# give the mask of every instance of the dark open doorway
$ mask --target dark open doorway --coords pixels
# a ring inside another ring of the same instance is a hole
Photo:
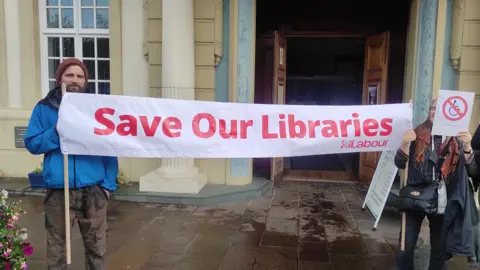
[[[286,61],[285,104],[322,105],[346,105],[394,103],[402,102],[407,25],[410,1],[351,0],[335,1],[325,1],[305,0],[301,1],[273,0],[257,1],[257,36],[255,78],[255,103],[271,104],[279,102],[274,98],[276,82],[274,80],[275,69],[274,65],[277,42],[279,36],[286,40],[285,54]],[[290,178],[302,178],[334,180],[355,180],[369,177],[379,157],[376,153],[367,155],[356,153],[351,154],[310,156],[284,158],[281,173]],[[272,179],[278,172],[278,161],[273,167],[270,159],[253,159],[253,175]],[[385,66],[380,77],[370,76],[373,69],[365,63],[373,60],[382,62]],[[373,82],[383,86],[377,92],[367,93]],[[374,37],[387,37],[383,43],[376,47]],[[382,54],[379,58],[370,52],[377,49]],[[368,160],[370,167],[366,166]]]
[[[360,38],[289,38],[288,43],[288,64],[286,84],[286,104],[311,105],[362,105],[362,86],[364,63],[365,40]],[[322,172],[327,171],[335,172],[337,180],[354,180],[358,175],[359,153],[339,154],[292,157],[285,157],[284,168],[289,171],[296,170],[309,170]]]

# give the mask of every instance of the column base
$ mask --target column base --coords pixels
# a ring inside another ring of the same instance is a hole
[[[140,192],[152,192],[175,193],[189,193],[198,194],[202,188],[206,185],[207,181],[206,173],[199,173],[197,168],[163,168],[161,167],[141,177],[140,176],[139,189]]]

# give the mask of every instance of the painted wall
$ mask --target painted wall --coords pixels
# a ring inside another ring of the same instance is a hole
[[[229,102],[254,103],[255,61],[256,11],[256,0],[229,0],[230,15],[230,24],[229,41],[230,45],[229,58]],[[228,159],[226,169],[226,184],[233,185],[244,185],[252,182],[252,159],[244,158]]]
[[[162,0],[133,0],[126,2],[119,0],[110,0],[110,22],[111,88],[112,94],[123,95],[150,96],[159,97],[161,82],[161,72]],[[31,110],[41,97],[40,59],[39,42],[40,38],[39,23],[38,0],[28,1],[19,1],[7,0],[9,5],[19,4],[15,7],[22,19],[18,25],[17,37],[21,54],[19,66],[22,76],[29,79],[20,82],[20,108],[9,108],[8,67],[12,66],[7,63],[7,37],[12,36],[7,31],[5,15],[11,14],[11,8],[5,10],[4,0],[0,2],[0,96],[0,151],[0,174],[18,177],[23,177],[40,164],[42,156],[33,156],[23,149],[16,149],[14,142],[14,126],[27,126]],[[221,34],[230,32],[228,28],[224,29],[222,18],[224,14],[221,0],[194,0],[195,32],[196,99],[211,101],[216,100],[215,87],[215,68],[222,59],[222,54],[229,51],[222,48],[223,38]],[[120,158],[120,167],[132,181],[138,181],[139,177],[156,168],[160,163],[158,159],[140,159]],[[225,183],[226,173],[226,159],[200,159],[195,161],[200,170],[207,172],[210,183]],[[14,16],[7,16],[9,25],[14,24],[13,18],[19,18]],[[224,88],[224,96],[228,95],[228,89]],[[10,57],[10,62],[16,60]],[[228,56],[225,62],[228,66]]]
[[[452,40],[454,47],[458,46],[459,50],[459,64],[457,72],[458,74],[458,89],[465,91],[471,91],[476,93],[475,100],[470,127],[470,131],[474,132],[480,120],[480,0],[466,0],[463,9],[457,11],[461,14],[454,18],[454,34]],[[458,34],[458,40],[456,40],[456,34]],[[455,53],[452,58],[456,59]]]
[[[443,58],[441,86],[442,89],[456,89],[456,74],[449,56],[450,56],[450,49],[452,36],[453,18],[453,14],[454,0],[447,0],[446,3],[445,15],[444,36],[444,44],[442,56]]]
[[[437,14],[438,0],[422,0],[420,3],[417,49],[417,56],[415,70],[416,70],[413,99],[414,109],[413,126],[416,126],[422,122],[427,118],[430,103],[432,96],[432,89],[434,89],[434,75],[436,43],[437,21]]]
[[[8,5],[4,5],[6,1],[2,0],[0,4],[0,139],[0,176],[25,177],[40,164],[43,156],[33,156],[24,149],[15,147],[14,128],[18,126],[27,127],[32,109],[42,97],[41,84],[40,46],[39,42],[40,38],[38,0],[24,1],[14,1],[8,0]],[[110,42],[112,94],[122,94],[121,80],[122,76],[121,53],[121,29],[120,0],[110,0]],[[19,56],[11,55],[7,56],[7,51],[11,51],[11,46],[7,44],[7,39],[12,36],[18,40],[15,45],[20,51]],[[16,81],[15,88],[9,87],[9,76],[21,76],[20,82]],[[9,75],[8,68],[17,66],[21,72]],[[14,100],[8,96],[12,93],[19,94]],[[15,27],[9,27],[15,23],[19,17],[20,19]]]
[[[143,31],[145,24],[146,16],[144,0],[131,0],[127,1],[115,0],[119,1],[118,5],[110,5],[110,16],[112,20],[117,18],[113,16],[118,16],[117,23],[111,23],[110,28],[110,38],[118,38],[118,42],[110,42],[110,48],[111,54],[118,56],[111,59],[111,72],[117,80],[111,82],[112,89],[120,89],[118,95],[137,96],[145,97],[149,95],[148,70],[149,66],[144,54],[144,41],[147,31]],[[138,181],[139,177],[143,174],[143,170],[149,170],[157,165],[156,160],[132,158],[119,158],[120,168],[128,179]]]
[[[457,81],[458,77],[455,71],[455,65],[451,58],[450,52],[452,48],[459,47],[461,52],[463,46],[456,45],[455,33],[460,33],[458,40],[461,44],[464,35],[471,37],[472,33],[466,33],[461,31],[455,31],[455,25],[462,28],[467,25],[467,21],[463,21],[463,12],[460,20],[457,11],[457,22],[454,21],[455,7],[457,3],[462,2],[462,0],[445,0],[441,1],[431,0],[416,0],[412,2],[412,16],[414,11],[418,9],[418,34],[410,33],[407,47],[412,48],[412,42],[416,37],[415,74],[407,79],[408,83],[413,86],[414,92],[405,96],[406,102],[412,95],[414,98],[414,127],[425,120],[429,109],[430,100],[437,97],[440,89],[464,89],[458,88]],[[479,9],[474,13],[480,13]],[[407,61],[413,61],[410,57]],[[460,69],[459,64],[456,69]],[[407,64],[407,73],[409,67]]]
[[[418,115],[422,115],[430,95],[435,95],[436,87],[448,88],[452,86],[452,70],[448,68],[453,58],[458,60],[456,88],[477,92],[471,128],[473,132],[480,118],[480,12],[480,0],[467,0],[461,14],[460,32],[456,16],[449,7],[455,5],[453,0],[441,1],[438,5],[432,0],[413,0],[407,45],[406,82],[405,101],[414,96],[413,89],[419,89],[426,85],[430,92],[418,92],[422,100]],[[255,0],[195,0],[195,35],[196,99],[211,101],[252,102],[254,93]],[[159,96],[161,84],[162,0],[137,0],[122,7],[121,0],[110,0],[111,30],[111,61],[112,93],[134,95],[133,86],[139,85],[138,95]],[[19,25],[20,33],[19,37],[22,54],[20,65],[22,76],[29,79],[21,82],[21,108],[14,109],[8,108],[8,79],[6,55],[6,39],[8,32],[5,26],[5,10],[4,1],[0,1],[0,136],[0,172],[10,176],[24,176],[39,164],[41,157],[31,155],[23,149],[16,149],[14,143],[14,126],[26,126],[32,109],[41,96],[38,15],[38,0],[18,2],[18,13],[22,19]],[[201,171],[208,173],[209,183],[230,184],[235,185],[250,183],[252,178],[250,159],[227,160],[223,159],[199,159],[194,161]],[[139,177],[158,167],[159,159],[121,159],[121,168],[131,180],[138,181]],[[450,46],[456,48],[455,39],[460,41],[460,57],[447,53]],[[141,66],[138,70],[124,64],[133,61]],[[458,38],[453,34],[449,45],[450,26],[455,33],[461,33]],[[414,56],[418,53],[434,59],[429,61]],[[416,80],[424,70],[428,70],[427,78]],[[143,33],[131,31],[143,27]],[[134,50],[133,54],[127,54],[127,50]],[[434,18],[437,24],[429,25]],[[427,55],[420,53],[428,49]],[[139,44],[139,37],[144,40]]]
[[[224,31],[222,27],[223,7],[223,1],[215,0],[194,0],[195,66],[195,100],[216,101],[215,82],[216,84],[215,75],[217,63],[222,62],[222,35]],[[148,0],[145,4],[145,11],[146,15],[145,26],[146,33],[144,47],[144,52],[148,62],[149,83],[149,96],[156,97],[161,97],[162,73],[162,26],[162,0]],[[201,172],[205,172],[208,177],[208,183],[225,184],[225,175],[226,159],[196,159],[195,164]],[[160,159],[144,159],[136,161],[132,160],[130,167],[132,181],[138,181],[139,177],[157,168],[160,164]]]
[[[409,18],[407,34],[407,40],[405,58],[405,69],[404,88],[403,95],[404,93],[403,101],[407,102],[411,99],[413,99],[415,84],[416,75],[415,68],[417,57],[418,31],[418,26],[420,10],[420,0],[412,0],[411,3]]]
[[[236,85],[233,86],[230,97],[230,101],[241,103],[253,103],[254,89],[254,64],[255,24],[255,6],[256,4],[254,0],[241,0],[237,1],[233,1],[233,7],[237,8],[233,10],[235,19],[233,22],[236,26],[236,31],[233,33],[235,41],[231,43],[236,45],[234,57],[236,64],[235,72],[230,75],[235,76]],[[229,159],[229,173],[227,176],[227,182],[234,184],[243,184],[251,182],[252,168],[252,160],[247,158]]]
[[[222,46],[221,58],[219,58],[219,62],[215,69],[215,101],[222,102],[229,102],[229,85],[230,49],[230,39],[229,35],[230,31],[230,0],[223,0],[222,19],[222,23],[221,27],[222,31]]]
[[[6,40],[5,17],[4,1],[2,0],[0,3],[0,108],[4,108],[8,106],[8,89],[7,70]]]
[[[0,129],[0,175],[19,176],[26,176],[26,173],[34,169],[39,163],[40,157],[31,155],[23,149],[15,149],[14,132],[14,126],[27,126],[32,108],[41,97],[40,80],[40,60],[38,36],[39,32],[38,25],[38,0],[26,1],[0,1],[0,30],[0,78],[2,82],[0,82]],[[14,68],[16,72],[10,73]],[[12,38],[15,43],[11,44]]]

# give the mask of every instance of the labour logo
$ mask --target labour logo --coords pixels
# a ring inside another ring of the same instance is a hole
[[[462,97],[460,96],[453,96],[446,99],[442,106],[442,112],[445,118],[450,121],[458,121],[464,118],[466,115],[468,111],[468,104],[466,100]]]

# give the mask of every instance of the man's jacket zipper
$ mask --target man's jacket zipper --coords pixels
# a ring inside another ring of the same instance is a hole
[[[74,158],[74,165],[73,163],[74,167],[74,188],[76,188],[76,158],[74,155],[73,160]]]

